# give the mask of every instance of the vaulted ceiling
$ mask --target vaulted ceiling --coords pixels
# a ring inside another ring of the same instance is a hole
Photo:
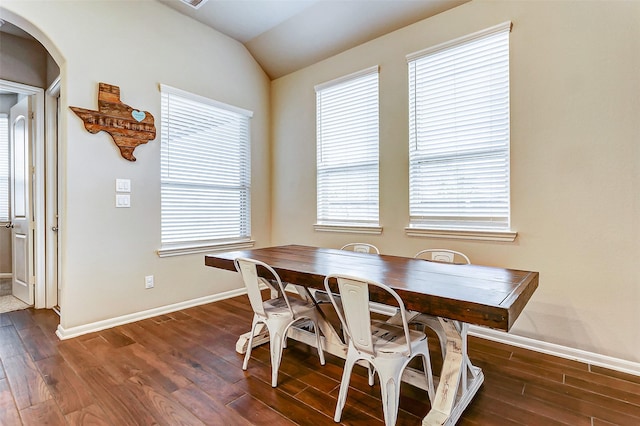
[[[274,79],[285,75],[390,32],[419,21],[465,3],[470,0],[207,0],[197,10],[179,0],[157,0],[172,8],[243,43],[269,76]]]

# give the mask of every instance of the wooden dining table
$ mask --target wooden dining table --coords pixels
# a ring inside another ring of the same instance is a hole
[[[473,365],[467,356],[467,332],[469,324],[484,326],[509,331],[538,286],[539,273],[535,272],[477,265],[448,264],[398,256],[370,254],[298,245],[287,245],[212,254],[204,256],[207,266],[235,272],[234,259],[244,257],[262,261],[274,268],[283,281],[294,285],[301,291],[313,296],[313,290],[324,290],[324,278],[331,274],[343,274],[383,283],[394,289],[401,297],[410,313],[410,322],[427,325],[435,330],[445,351],[443,366],[437,381],[436,393],[430,410],[422,421],[422,425],[454,425],[470,402],[484,380],[481,369]],[[346,346],[338,332],[326,321],[321,321],[323,351],[345,358]],[[420,371],[407,368],[402,379],[425,390],[424,376]],[[289,332],[290,337],[315,347],[315,335],[300,327]],[[236,349],[240,352],[246,350],[249,332],[238,339]],[[258,345],[269,341],[265,330],[260,330],[253,343]],[[383,307],[390,301],[382,295],[371,294],[372,299]],[[398,321],[397,317],[391,314],[389,321]]]

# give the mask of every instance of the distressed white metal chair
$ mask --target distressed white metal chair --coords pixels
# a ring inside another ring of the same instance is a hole
[[[346,400],[352,369],[355,363],[362,360],[372,366],[379,377],[381,390],[385,425],[390,426],[395,425],[399,403],[401,379],[404,369],[414,357],[421,356],[423,363],[429,398],[432,403],[435,395],[427,339],[423,332],[409,329],[403,301],[396,292],[385,284],[345,275],[330,275],[325,278],[324,285],[326,290],[347,335],[347,352],[334,419],[335,422],[339,422]],[[403,323],[398,325],[382,321],[372,320],[370,308],[370,286],[387,292],[395,299]],[[329,283],[336,279],[341,302],[337,304]]]
[[[254,314],[251,332],[242,368],[246,371],[251,354],[254,335],[258,324],[264,323],[268,330],[269,334],[272,374],[272,387],[276,387],[279,368],[282,356],[283,349],[286,345],[287,333],[290,327],[295,323],[302,320],[312,321],[316,338],[316,342],[320,363],[324,366],[325,360],[321,344],[320,331],[318,325],[315,305],[294,297],[288,297],[284,289],[284,285],[276,271],[266,263],[252,259],[244,258],[238,258],[234,261],[236,269],[242,276]],[[258,276],[258,266],[266,269],[273,277],[272,283],[277,283],[278,297],[264,300],[259,285],[264,282],[268,287],[272,287],[265,278]]]
[[[371,244],[365,243],[349,243],[340,248],[343,250],[348,250],[361,253],[371,253],[380,254],[379,249],[375,246]]]
[[[430,260],[440,262],[462,264],[471,264],[470,258],[461,252],[447,249],[426,249],[418,252],[413,258],[423,258],[428,257],[427,261]]]
[[[419,251],[415,254],[414,258],[425,258],[428,260],[439,262],[457,264],[472,264],[468,256],[458,251],[447,249],[437,249],[427,249]],[[428,316],[423,313],[420,317],[420,324],[430,327],[437,335],[439,340],[442,355],[444,359],[446,352],[446,334],[440,323],[438,318],[433,316]]]

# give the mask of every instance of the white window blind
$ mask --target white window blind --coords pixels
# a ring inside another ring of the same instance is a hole
[[[457,229],[482,229],[505,230],[509,228],[510,215],[509,156],[510,134],[509,83],[509,32],[512,25],[508,22],[481,32],[408,56],[409,79],[410,171],[410,227]]]
[[[0,114],[0,222],[9,222],[9,176],[10,172],[9,167],[9,146],[8,123],[8,116],[5,114]]]
[[[354,226],[377,226],[379,222],[379,154],[378,66],[348,76],[316,86],[317,112],[317,221],[319,225]]]
[[[161,239],[163,248],[174,245],[209,245],[248,240],[250,236],[250,148],[249,119],[253,113],[163,85],[161,85]]]

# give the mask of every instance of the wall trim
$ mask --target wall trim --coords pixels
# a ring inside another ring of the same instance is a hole
[[[314,230],[318,232],[329,232],[344,233],[365,234],[369,234],[378,235],[382,234],[383,229],[381,226],[365,225],[360,226],[354,225],[336,225],[318,224],[314,224]]]
[[[548,342],[491,329],[484,327],[469,325],[469,335],[475,336],[489,340],[539,352],[562,358],[576,361],[591,365],[602,367],[617,371],[634,375],[640,376],[640,363],[612,357]]]
[[[64,328],[59,324],[57,328],[56,333],[59,339],[64,340],[118,326],[181,310],[230,298],[246,294],[246,288],[242,288],[186,301],[121,316],[70,328]]]
[[[11,278],[12,278],[12,273],[10,272],[2,272],[4,273],[0,273],[0,279]]]
[[[242,250],[252,248],[255,244],[255,240],[249,240],[238,241],[226,243],[222,243],[199,245],[181,245],[161,248],[156,251],[159,258],[174,256],[218,252]]]
[[[409,226],[405,228],[405,235],[412,237],[425,237],[450,239],[473,240],[508,242],[514,242],[517,236],[517,232],[513,231],[483,230],[466,230],[422,228]]]
[[[469,335],[558,357],[601,367],[629,374],[640,376],[640,363],[621,359],[561,345],[478,326],[469,325]],[[66,329],[59,324],[55,334],[63,340],[121,325],[169,313],[246,294],[246,288],[242,288],[152,309]],[[395,308],[385,305],[374,303],[373,311],[387,315],[395,314]],[[286,290],[297,294],[295,287],[290,287]]]
[[[640,376],[640,363],[612,357],[578,349],[534,339],[484,327],[478,326],[470,325],[468,334],[477,337],[550,355],[565,359],[572,360],[629,374]],[[391,316],[395,314],[396,308],[386,305],[376,303],[372,303],[372,310],[381,314]]]

